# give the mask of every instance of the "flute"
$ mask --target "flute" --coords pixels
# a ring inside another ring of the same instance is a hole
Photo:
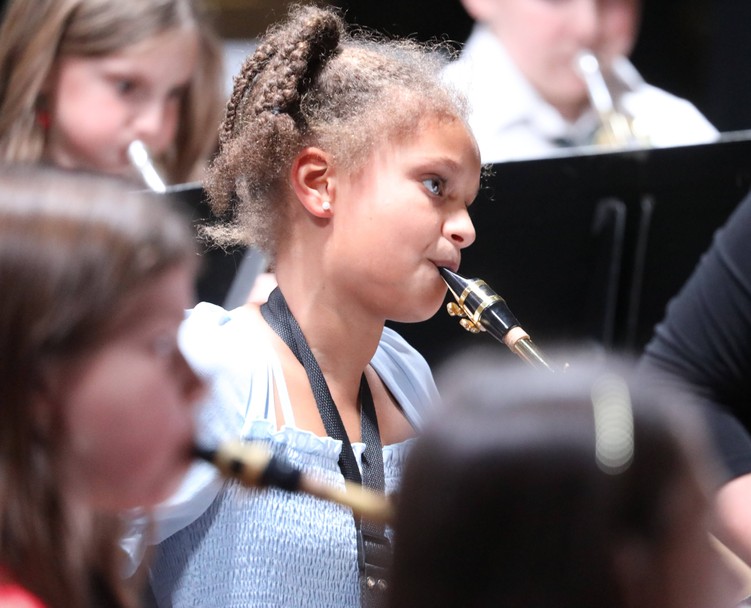
[[[166,192],[167,187],[155,167],[151,159],[148,151],[144,143],[139,140],[134,140],[129,145],[127,151],[129,161],[138,172],[144,182],[152,191],[160,193]]]
[[[472,334],[484,331],[503,343],[513,352],[533,367],[554,371],[541,352],[532,341],[529,335],[522,328],[502,297],[480,279],[468,279],[442,266],[439,271],[456,301],[447,304],[447,311],[450,316],[460,317],[460,325]]]
[[[359,484],[345,480],[343,489],[313,479],[272,454],[268,449],[259,444],[234,440],[222,443],[215,450],[196,446],[193,455],[214,465],[225,478],[234,479],[249,488],[274,487],[293,492],[302,492],[351,508],[355,515],[378,523],[389,523],[393,521],[394,511],[391,501],[386,497]]]

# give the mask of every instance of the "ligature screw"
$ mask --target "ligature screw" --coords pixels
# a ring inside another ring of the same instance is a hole
[[[457,303],[453,302],[449,302],[446,307],[447,311],[450,316],[459,317],[465,317],[467,316],[464,310]]]
[[[474,334],[480,333],[481,329],[475,324],[471,320],[464,318],[459,320],[459,324],[467,331]]]

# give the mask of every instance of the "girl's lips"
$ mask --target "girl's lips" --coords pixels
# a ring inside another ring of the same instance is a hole
[[[457,272],[459,267],[459,261],[437,261],[433,263],[438,267],[436,268],[445,268],[453,272]]]

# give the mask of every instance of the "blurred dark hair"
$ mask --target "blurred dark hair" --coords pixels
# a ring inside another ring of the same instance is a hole
[[[670,536],[671,509],[679,482],[696,476],[698,488],[707,489],[702,435],[689,411],[676,418],[663,397],[630,382],[630,366],[579,361],[564,373],[550,374],[514,365],[490,351],[479,351],[445,365],[442,382],[445,405],[414,446],[407,463],[398,504],[391,608],[440,607],[617,608],[626,604],[617,565],[622,547],[642,547],[645,560],[664,546]],[[599,441],[607,436],[624,450],[621,462],[607,461]],[[596,401],[605,399],[621,413],[608,412],[595,423]],[[601,392],[593,397],[592,386]]]

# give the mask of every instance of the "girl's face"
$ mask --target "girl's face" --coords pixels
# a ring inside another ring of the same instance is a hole
[[[176,268],[134,293],[124,305],[121,325],[104,345],[72,364],[61,384],[63,414],[69,440],[65,450],[70,480],[75,494],[97,510],[112,511],[153,504],[167,497],[177,486],[190,461],[194,435],[193,405],[203,392],[203,385],[184,359],[177,345],[178,328],[192,299],[192,274],[185,268]]]
[[[46,158],[58,166],[122,175],[133,172],[127,156],[128,145],[134,140],[141,139],[154,156],[164,153],[172,143],[177,131],[180,108],[193,72],[197,66],[199,41],[193,28],[180,28],[171,30],[127,48],[117,53],[100,57],[69,56],[60,58],[51,77],[47,99],[50,120]]]
[[[474,241],[475,231],[467,209],[478,193],[481,167],[477,145],[464,122],[458,119],[440,120],[427,118],[423,120],[414,133],[378,146],[364,168],[337,180],[332,205],[332,237],[325,255],[327,260],[338,266],[335,275],[360,302],[364,310],[380,318],[407,322],[427,319],[434,314],[445,297],[446,287],[436,267],[443,266],[456,270],[459,266],[462,250]]]

